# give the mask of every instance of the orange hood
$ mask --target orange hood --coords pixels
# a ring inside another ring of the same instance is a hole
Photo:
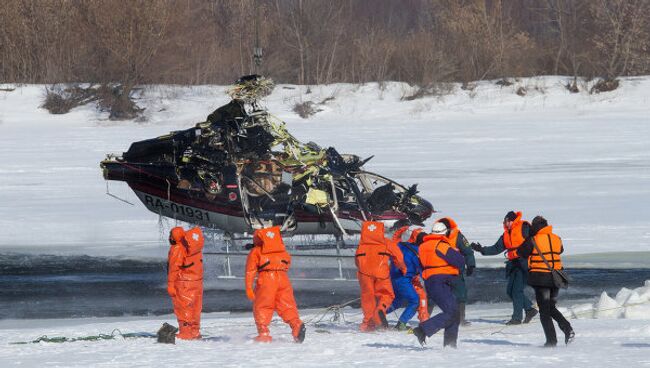
[[[174,240],[176,244],[182,244],[182,239],[184,238],[185,234],[185,230],[181,227],[175,227],[171,229],[170,234],[170,239]]]
[[[187,254],[192,255],[201,252],[204,246],[204,237],[202,232],[199,227],[195,227],[185,232],[184,238],[187,248]]]
[[[282,239],[279,226],[273,226],[275,227],[265,228],[259,229],[254,232],[254,244],[257,246],[261,246],[261,250],[262,254],[277,253],[286,251],[285,246]]]
[[[360,240],[360,244],[375,245],[385,245],[384,230],[384,224],[380,222],[368,221],[364,221],[362,224],[361,235]]]
[[[444,218],[439,219],[435,222],[440,222],[444,220],[449,224],[449,229],[452,230],[457,228],[458,226],[452,218],[448,217],[444,217]]]

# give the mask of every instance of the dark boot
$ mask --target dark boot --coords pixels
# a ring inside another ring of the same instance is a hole
[[[420,345],[424,347],[425,344],[426,346],[426,336],[422,328],[418,326],[412,330],[414,335],[416,336]]]
[[[532,308],[530,309],[525,311],[525,317],[523,321],[524,324],[526,324],[530,322],[538,313],[538,310],[534,309],[536,308]]]
[[[379,310],[378,313],[379,319],[381,323],[381,327],[386,330],[389,326],[385,313],[383,310]]]
[[[302,323],[299,328],[298,332],[297,333],[294,337],[294,341],[297,343],[303,343],[306,333],[306,328],[304,324],[305,323]]]
[[[167,323],[164,323],[157,333],[157,343],[175,344],[175,339],[178,328],[175,327]]]
[[[519,325],[523,323],[520,320],[512,319],[508,321],[504,324],[507,325]]]
[[[565,336],[565,344],[567,345],[573,341],[575,336],[575,333],[573,329],[571,328],[565,331],[564,330]]]
[[[471,325],[471,322],[467,321],[465,317],[465,315],[466,303],[459,303],[460,320],[460,324],[463,326],[467,326]]]
[[[399,321],[398,322],[395,326],[395,329],[398,331],[406,331],[410,329],[408,325],[406,323]]]

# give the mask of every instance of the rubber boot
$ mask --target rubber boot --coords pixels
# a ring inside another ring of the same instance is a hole
[[[299,322],[291,325],[292,329],[292,335],[294,339],[294,342],[298,343],[302,343],[304,341],[306,333],[306,328],[304,324],[300,321],[297,321]]]
[[[463,326],[467,326],[471,325],[471,322],[467,321],[465,317],[466,315],[465,311],[466,309],[466,303],[459,303],[460,323]]]
[[[412,330],[413,335],[415,335],[418,340],[418,341],[422,347],[423,346],[426,345],[426,335],[422,328],[418,326]]]
[[[253,339],[257,342],[263,342],[267,343],[272,342],[272,338],[269,331],[268,326],[262,325],[257,325],[258,334],[259,335]]]
[[[381,328],[383,329],[387,329],[389,326],[385,313],[383,310],[379,310],[378,313],[379,320],[381,324]]]

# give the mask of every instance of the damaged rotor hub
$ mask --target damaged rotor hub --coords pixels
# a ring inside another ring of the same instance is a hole
[[[227,92],[230,97],[235,100],[239,100],[249,104],[254,104],[259,100],[271,94],[275,86],[273,81],[269,78],[258,75],[250,75],[239,78],[235,83]]]

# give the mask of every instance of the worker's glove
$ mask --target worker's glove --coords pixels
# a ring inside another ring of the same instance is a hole
[[[467,276],[471,276],[474,272],[475,268],[475,266],[468,266],[466,269],[466,274]]]
[[[176,296],[176,291],[173,285],[174,284],[168,284],[167,291],[170,297],[172,297],[172,298]]]
[[[473,250],[482,253],[483,251],[483,247],[480,243],[476,242],[472,242],[470,245]]]
[[[250,301],[254,301],[255,299],[255,295],[253,290],[251,289],[246,289],[246,295],[247,297]]]

